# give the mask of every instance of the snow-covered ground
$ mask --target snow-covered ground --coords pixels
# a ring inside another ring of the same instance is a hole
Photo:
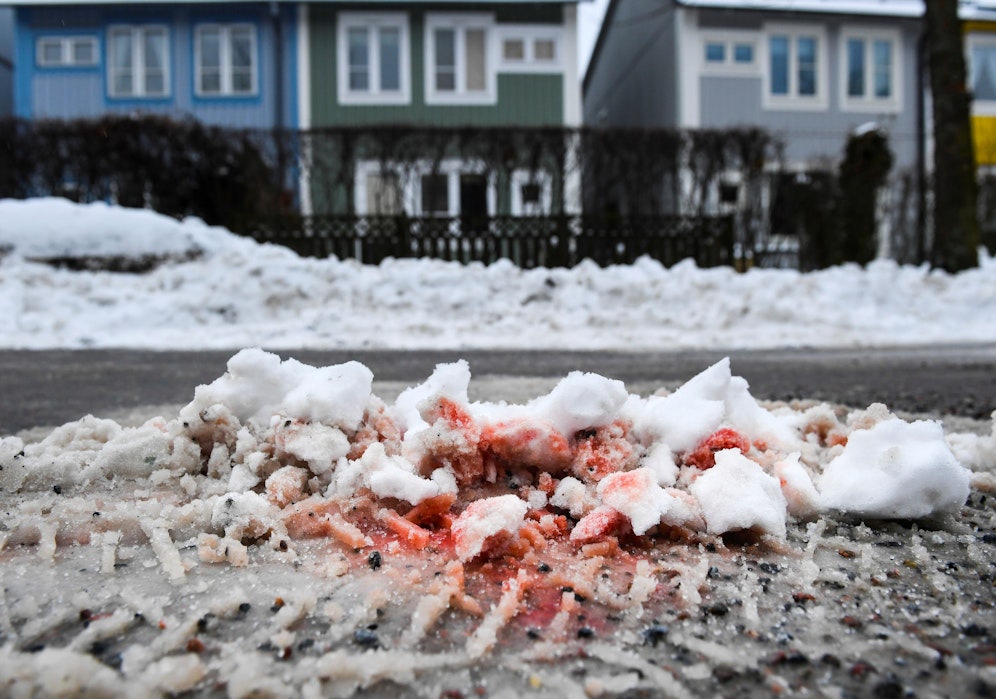
[[[849,265],[809,274],[783,270],[698,269],[690,260],[668,269],[651,260],[603,269],[586,262],[573,269],[523,271],[506,262],[488,266],[396,259],[374,266],[333,259],[304,259],[281,247],[259,244],[195,220],[181,222],[146,211],[117,208],[103,204],[77,205],[56,198],[25,201],[0,200],[0,316],[4,325],[0,346],[11,348],[118,347],[169,349],[264,347],[271,348],[523,348],[658,350],[693,348],[856,347],[996,341],[996,299],[996,260],[983,255],[979,268],[956,275],[879,260],[865,268]],[[201,250],[198,260],[166,264],[146,274],[66,271],[34,261],[43,258],[86,256],[172,256],[176,258]]]

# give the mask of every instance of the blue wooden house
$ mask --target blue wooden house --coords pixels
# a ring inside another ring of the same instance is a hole
[[[298,54],[297,3],[274,2],[168,2],[144,3],[20,0],[12,3],[14,18],[14,114],[31,119],[90,117],[110,113],[153,113],[174,116],[193,116],[204,123],[249,128],[295,128],[299,123],[296,82]]]

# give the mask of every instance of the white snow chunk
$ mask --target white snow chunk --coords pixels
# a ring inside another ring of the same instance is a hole
[[[414,505],[440,494],[448,484],[444,478],[430,480],[418,476],[414,464],[400,456],[387,456],[383,443],[375,442],[368,447],[361,458],[339,467],[332,487],[338,496],[349,496],[360,487],[367,487],[380,497],[389,497],[404,500]]]
[[[663,442],[656,442],[647,452],[643,458],[642,463],[645,467],[651,469],[657,478],[657,483],[662,486],[673,486],[677,481],[679,470],[675,457],[669,446]]]
[[[673,498],[658,485],[656,473],[648,468],[640,468],[632,471],[612,473],[601,480],[597,487],[597,493],[602,503],[618,511],[629,519],[635,534],[642,535],[660,522],[662,515],[670,509]]]
[[[673,452],[683,452],[692,449],[703,439],[714,432],[722,423],[726,413],[725,403],[731,379],[729,358],[724,358],[688,381],[673,393],[664,397],[652,397],[648,399],[643,413],[634,425],[634,431],[641,440],[648,444],[657,441],[664,441]]]
[[[744,456],[737,449],[727,449],[716,452],[716,464],[701,475],[690,485],[689,490],[698,500],[705,518],[708,533],[717,534],[738,530],[753,529],[783,537],[786,533],[787,503],[777,480],[764,472],[760,466]]]
[[[331,471],[340,458],[344,457],[350,452],[350,444],[348,438],[339,428],[319,423],[295,424],[286,429],[278,428],[281,446],[283,451],[307,463],[311,471],[317,475],[321,475]]]
[[[426,427],[427,423],[421,418],[421,408],[426,403],[441,398],[447,398],[465,406],[468,402],[468,389],[471,376],[468,362],[462,359],[456,362],[438,364],[428,379],[423,383],[404,390],[396,400],[391,414],[402,433],[415,432]]]
[[[780,481],[783,494],[786,498],[789,513],[793,516],[799,518],[808,518],[816,515],[820,510],[820,496],[809,474],[800,462],[801,452],[794,452],[774,464],[774,474]]]
[[[579,518],[598,505],[590,495],[587,488],[583,482],[573,477],[568,476],[560,480],[549,503],[555,507],[569,511],[572,517]]]
[[[457,556],[464,561],[470,560],[480,553],[487,539],[503,532],[516,535],[528,510],[528,504],[515,495],[508,494],[500,496],[485,498],[472,502],[453,523],[452,528]]]
[[[601,427],[612,423],[629,396],[623,383],[597,374],[574,371],[561,380],[551,392],[530,402],[528,408],[538,417],[548,422],[565,435],[572,435],[581,430]]]
[[[841,454],[828,464],[818,484],[824,509],[869,517],[886,518],[919,518],[941,513],[957,511],[968,498],[970,473],[957,460],[945,441],[941,424],[934,421],[918,421],[911,423],[896,418],[877,423],[869,429],[852,431]]]
[[[725,401],[726,409],[726,422],[752,440],[762,440],[775,443],[783,447],[793,445],[800,440],[797,433],[785,422],[769,411],[761,407],[750,393],[748,381],[738,376],[733,376],[730,380]]]
[[[240,351],[229,360],[227,373],[210,384],[197,387],[193,402],[184,408],[180,415],[190,417],[215,404],[223,404],[242,422],[252,421],[266,427],[274,415],[304,421],[319,422],[350,431],[358,427],[370,399],[373,377],[372,373],[366,366],[354,361],[339,365],[316,368],[291,359],[281,361],[277,355],[255,348]]]

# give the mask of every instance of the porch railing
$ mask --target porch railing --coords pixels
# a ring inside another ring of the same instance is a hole
[[[588,258],[601,266],[630,263],[646,255],[668,266],[690,257],[703,267],[734,264],[734,234],[732,217],[697,217],[651,216],[613,217],[582,215],[560,215],[536,217],[438,217],[330,216],[291,217],[266,221],[253,228],[250,235],[258,241],[285,245],[303,256],[354,259],[376,265],[386,258],[429,258],[466,263],[479,262],[488,265],[504,258],[521,267],[571,267]]]

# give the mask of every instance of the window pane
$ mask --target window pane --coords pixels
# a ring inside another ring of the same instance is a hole
[[[62,51],[62,44],[61,40],[47,40],[41,42],[41,51],[42,61],[46,64],[60,64],[63,62]]]
[[[401,190],[398,177],[395,173],[386,173],[378,174],[372,173],[367,176],[367,213],[373,215],[397,215],[402,213],[402,207]]]
[[[726,47],[724,43],[716,42],[710,42],[706,44],[705,51],[705,57],[707,62],[712,63],[724,63],[726,59]]]
[[[132,64],[132,37],[130,32],[114,32],[111,36],[111,66],[120,69],[130,69]]]
[[[798,61],[798,95],[803,96],[814,96],[817,92],[816,61],[816,39],[812,37],[799,37],[797,41]]]
[[[537,61],[552,61],[556,59],[556,45],[554,40],[548,39],[536,39],[534,46],[534,56]]]
[[[116,74],[113,83],[113,93],[116,95],[129,95],[133,94],[133,82],[131,73],[130,72],[120,72]]]
[[[445,215],[449,213],[448,201],[448,177],[444,174],[431,174],[421,176],[421,195],[422,213],[429,214]]]
[[[204,94],[217,94],[221,92],[221,79],[220,72],[216,70],[207,70],[201,72],[200,91]]]
[[[93,41],[88,40],[78,40],[73,42],[72,48],[73,54],[73,62],[82,65],[90,65],[96,62],[96,60]]]
[[[234,71],[232,75],[232,89],[234,93],[253,93],[252,76],[252,71]]]
[[[734,61],[739,64],[749,64],[754,62],[754,46],[751,44],[736,44],[734,47]]]
[[[199,32],[200,44],[200,61],[202,69],[217,69],[221,64],[220,39],[218,31],[213,29],[206,29]]]
[[[974,99],[990,101],[996,100],[996,52],[996,46],[974,45],[971,52],[972,86]]]
[[[385,27],[380,29],[380,89],[384,91],[400,91],[400,30],[395,27]]]
[[[348,33],[349,88],[349,90],[369,91],[369,52],[368,47],[369,37],[366,28],[349,28]]]
[[[788,38],[784,36],[772,36],[769,41],[770,57],[770,90],[773,95],[789,95],[789,60],[788,51],[789,45]]]
[[[506,39],[503,43],[503,59],[509,61],[522,61],[525,57],[525,42],[521,39]]]
[[[865,93],[865,41],[860,39],[847,39],[847,93],[849,97],[864,97]]]
[[[876,98],[888,98],[892,96],[892,42],[885,40],[876,40],[873,44],[874,86],[874,93]]]
[[[146,70],[163,70],[165,67],[166,44],[164,31],[158,30],[147,30],[144,34],[145,42],[145,49],[144,54],[145,64]]]
[[[165,94],[165,75],[160,71],[154,71],[152,72],[147,72],[145,79],[145,92],[149,95],[158,95]]]
[[[481,29],[468,29],[465,36],[466,46],[466,90],[471,91],[484,91],[486,87],[486,74],[485,31]]]
[[[231,60],[233,68],[246,68],[252,66],[253,62],[252,49],[252,41],[250,30],[242,28],[231,30]]]
[[[455,32],[451,29],[436,29],[434,33],[435,47],[436,89],[440,91],[452,91],[456,90],[455,71]]]

